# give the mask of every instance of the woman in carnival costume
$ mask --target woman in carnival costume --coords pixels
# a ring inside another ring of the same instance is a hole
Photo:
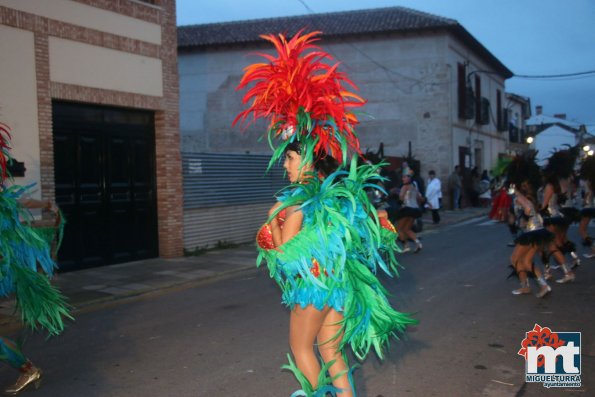
[[[575,275],[570,266],[566,261],[565,254],[571,254],[574,268],[580,263],[576,252],[575,244],[567,238],[569,225],[578,220],[578,211],[571,206],[574,193],[572,181],[574,168],[578,153],[576,148],[556,151],[550,157],[547,164],[544,168],[543,173],[545,180],[545,185],[543,191],[543,200],[541,206],[541,211],[544,217],[544,225],[556,236],[547,248],[546,261],[546,278],[552,278],[549,262],[549,256],[553,257],[563,271],[565,276],[555,281],[562,283],[574,281]]]
[[[274,45],[278,56],[261,54],[268,62],[248,66],[237,89],[253,84],[243,99],[244,103],[251,101],[251,106],[239,114],[234,123],[245,122],[248,117],[270,119],[268,138],[274,151],[269,167],[284,157],[284,166],[291,184],[279,196],[257,238],[259,249],[258,265],[265,259],[271,276],[282,289],[282,301],[291,309],[289,340],[295,363],[289,354],[289,365],[284,367],[294,373],[302,387],[291,396],[325,396],[329,393],[343,397],[356,396],[345,350],[348,345],[358,359],[363,360],[372,348],[381,359],[391,336],[395,336],[416,321],[392,308],[386,296],[387,292],[377,279],[375,272],[379,268],[388,274],[395,274],[397,265],[394,254],[397,250],[395,229],[385,217],[379,217],[366,190],[378,188],[380,166],[367,163],[358,166],[357,155],[362,154],[353,128],[359,121],[350,109],[364,105],[363,99],[344,88],[344,84],[354,86],[344,73],[337,71],[338,64],[328,65],[323,61],[333,59],[314,44],[320,32],[304,34],[300,31],[289,41],[282,35],[266,35],[260,36]],[[339,168],[335,171],[325,166],[334,161]],[[350,152],[354,157],[348,162]]]
[[[39,233],[30,226],[31,217],[20,201],[27,188],[15,185],[9,187],[4,184],[10,177],[6,167],[11,160],[9,143],[10,137],[9,128],[0,122],[0,295],[8,296],[14,292],[16,300],[16,306],[20,311],[23,323],[32,329],[42,328],[47,330],[50,335],[58,335],[64,328],[63,317],[71,318],[62,295],[50,283],[48,278],[53,274],[56,265],[51,256],[49,244]],[[15,384],[4,391],[8,394],[16,394],[32,384],[38,387],[41,380],[42,371],[25,356],[16,342],[6,337],[0,337],[0,359],[22,373]]]
[[[589,248],[590,252],[584,254],[585,257],[589,259],[595,257],[595,248],[593,238],[588,235],[587,227],[591,219],[595,218],[595,199],[594,195],[595,187],[595,157],[591,156],[587,156],[583,161],[580,168],[580,178],[582,181],[584,195],[583,200],[583,207],[580,213],[579,233],[582,239],[582,243],[584,246]]]
[[[411,251],[408,245],[408,240],[415,242],[416,246],[413,253],[418,253],[422,248],[422,244],[413,230],[413,226],[416,219],[421,217],[422,213],[419,207],[422,197],[413,180],[414,173],[412,169],[407,168],[403,170],[402,179],[403,184],[399,193],[399,198],[402,204],[395,217],[396,221],[396,229],[403,247],[403,252]]]
[[[539,168],[534,160],[535,152],[528,152],[521,155],[516,156],[508,166],[507,173],[507,178],[514,190],[515,197],[513,203],[516,216],[520,221],[521,233],[515,240],[515,247],[511,256],[511,263],[520,281],[520,288],[512,291],[513,295],[531,294],[531,288],[529,284],[529,275],[535,275],[540,289],[536,295],[540,299],[551,291],[540,269],[534,265],[533,259],[536,253],[553,240],[554,234],[544,228],[542,217],[537,210],[538,205],[536,196],[541,177]]]

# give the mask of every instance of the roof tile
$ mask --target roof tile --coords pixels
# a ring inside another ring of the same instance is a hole
[[[210,46],[220,44],[240,44],[260,41],[261,34],[282,32],[291,36],[304,27],[308,30],[321,30],[324,36],[340,36],[345,35],[395,32],[457,26],[458,21],[403,7],[391,7],[362,10],[273,18],[217,23],[182,26],[178,27],[178,48],[191,47]]]
[[[323,37],[335,37],[359,35],[384,34],[399,32],[419,32],[431,30],[445,30],[453,34],[468,45],[481,56],[488,60],[503,77],[510,78],[514,74],[507,68],[461,25],[455,20],[403,7],[389,7],[372,9],[272,18],[227,22],[182,26],[178,27],[178,49],[194,49],[206,48],[219,45],[242,45],[252,43],[263,42],[259,35],[283,33],[288,36],[292,36],[300,30],[312,31],[317,30],[322,31]]]

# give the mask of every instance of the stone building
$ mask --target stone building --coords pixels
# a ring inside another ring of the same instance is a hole
[[[175,0],[124,0],[114,1],[90,0],[0,0],[0,120],[12,128],[13,155],[25,168],[14,180],[19,184],[35,183],[31,195],[35,198],[56,200],[64,213],[67,224],[59,261],[63,271],[157,256],[171,257],[182,255],[182,187],[179,145],[178,80],[176,48]]]
[[[180,86],[180,130],[183,153],[244,153],[267,155],[271,153],[266,142],[257,140],[265,130],[265,123],[257,123],[242,133],[230,124],[241,108],[241,93],[235,90],[246,65],[262,60],[254,52],[271,52],[271,45],[260,38],[259,34],[272,33],[294,34],[301,29],[322,31],[320,45],[341,63],[341,67],[359,87],[359,94],[369,102],[363,109],[365,113],[356,129],[363,147],[375,150],[383,142],[385,155],[395,157],[407,156],[409,152],[421,163],[421,172],[424,179],[431,168],[435,170],[445,189],[447,177],[456,164],[468,169],[477,166],[480,170],[492,168],[499,156],[508,151],[508,127],[504,120],[505,96],[504,81],[513,74],[457,21],[401,7],[386,8],[178,27],[178,43]],[[445,203],[449,196],[445,190]]]

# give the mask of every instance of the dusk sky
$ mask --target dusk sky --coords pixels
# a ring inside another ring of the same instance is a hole
[[[514,77],[506,81],[506,91],[530,97],[534,114],[536,105],[542,105],[544,114],[551,115],[565,112],[568,119],[587,125],[590,132],[595,132],[595,1],[591,0],[426,0],[369,0],[365,1],[343,0],[225,0],[211,1],[177,0],[177,25],[185,25],[308,14],[396,6],[402,6],[457,20],[462,25],[492,53],[516,75],[540,76],[592,72],[582,76],[560,78],[532,79]]]

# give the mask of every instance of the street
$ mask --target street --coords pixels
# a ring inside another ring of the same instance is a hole
[[[505,245],[511,238],[504,225],[482,218],[430,231],[423,235],[424,249],[418,254],[402,254],[399,259],[404,268],[397,280],[383,278],[394,305],[400,311],[413,312],[420,323],[398,341],[393,341],[387,359],[381,363],[372,354],[354,374],[358,397],[432,396],[549,396],[572,395],[573,389],[546,389],[540,383],[524,384],[525,362],[517,353],[526,334],[536,323],[553,331],[582,332],[582,395],[595,395],[595,320],[591,313],[595,300],[595,259],[582,261],[575,283],[562,285],[551,282],[552,293],[541,300],[531,295],[514,296],[509,292],[518,286],[515,278],[509,278],[508,258],[513,249]],[[279,367],[287,363],[288,311],[280,303],[280,294],[264,267],[208,284],[128,301],[79,315],[61,336],[47,340],[40,334],[29,335],[23,349],[45,372],[39,391],[28,390],[21,395],[107,397],[147,396],[220,396],[273,397],[288,396],[299,387],[292,375]],[[1,386],[8,386],[19,375],[5,365],[0,370]],[[578,242],[577,228],[573,225],[569,236]]]

